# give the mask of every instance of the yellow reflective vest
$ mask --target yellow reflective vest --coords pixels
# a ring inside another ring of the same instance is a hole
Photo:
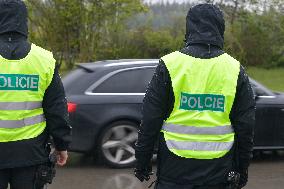
[[[171,78],[175,101],[173,110],[169,118],[165,121],[161,131],[164,135],[167,146],[171,152],[180,157],[198,159],[209,159],[220,158],[230,151],[234,142],[234,131],[229,118],[230,113],[235,97],[237,82],[240,69],[240,63],[236,60],[227,54],[224,54],[214,58],[208,59],[201,59],[189,56],[179,52],[174,52],[162,58],[169,72]]]
[[[0,56],[0,142],[8,142],[34,138],[41,134],[44,130],[46,126],[46,122],[42,106],[44,94],[51,82],[53,77],[55,65],[55,60],[53,57],[52,53],[32,44],[30,52],[25,58],[18,60],[8,60]]]

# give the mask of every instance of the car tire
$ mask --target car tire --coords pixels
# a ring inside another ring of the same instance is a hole
[[[137,124],[130,121],[119,121],[114,123],[113,123],[106,127],[102,132],[99,138],[98,144],[100,160],[105,164],[111,167],[116,168],[125,168],[134,166],[136,160],[135,157],[135,153],[134,146],[136,141],[138,137],[137,128]]]

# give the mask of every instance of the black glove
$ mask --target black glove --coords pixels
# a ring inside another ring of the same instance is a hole
[[[240,175],[239,188],[243,188],[245,185],[246,187],[246,185],[248,181],[248,170],[246,169],[242,170],[239,171]]]
[[[142,182],[145,180],[147,181],[150,180],[150,175],[151,175],[155,174],[152,172],[152,168],[153,167],[149,166],[146,168],[142,168],[144,169],[139,168],[135,168],[134,171],[135,176]]]

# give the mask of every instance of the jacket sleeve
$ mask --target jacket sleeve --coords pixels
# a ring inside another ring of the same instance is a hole
[[[45,94],[43,100],[43,108],[46,119],[47,126],[47,130],[50,136],[52,136],[53,140],[56,150],[61,151],[67,150],[68,146],[71,141],[71,127],[69,124],[68,114],[67,109],[67,102],[64,89],[58,70],[57,66],[54,71],[53,79],[52,79],[51,83],[45,92]]]
[[[252,158],[253,146],[253,133],[255,122],[255,105],[254,94],[247,75],[243,67],[241,65],[238,81],[237,89],[234,102],[231,113],[231,121],[235,131],[236,135],[236,141],[237,141],[236,145],[237,151],[236,158],[237,168],[241,170],[245,170],[248,168],[250,159]]]
[[[142,119],[141,124],[139,128],[138,135],[138,140],[135,147],[135,154],[137,161],[137,168],[144,168],[148,166],[151,160],[153,153],[154,147],[158,139],[158,135],[160,131],[164,121],[168,115],[172,110],[169,110],[169,105],[173,104],[173,94],[169,74],[165,65],[161,59],[160,62],[148,87],[143,101],[142,114]]]

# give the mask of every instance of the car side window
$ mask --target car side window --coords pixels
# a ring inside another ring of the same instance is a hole
[[[147,86],[151,79],[154,73],[155,69],[156,68],[138,68],[136,69],[130,70],[126,70],[119,72],[107,79],[98,86],[93,90],[93,93],[145,93],[146,91]]]

